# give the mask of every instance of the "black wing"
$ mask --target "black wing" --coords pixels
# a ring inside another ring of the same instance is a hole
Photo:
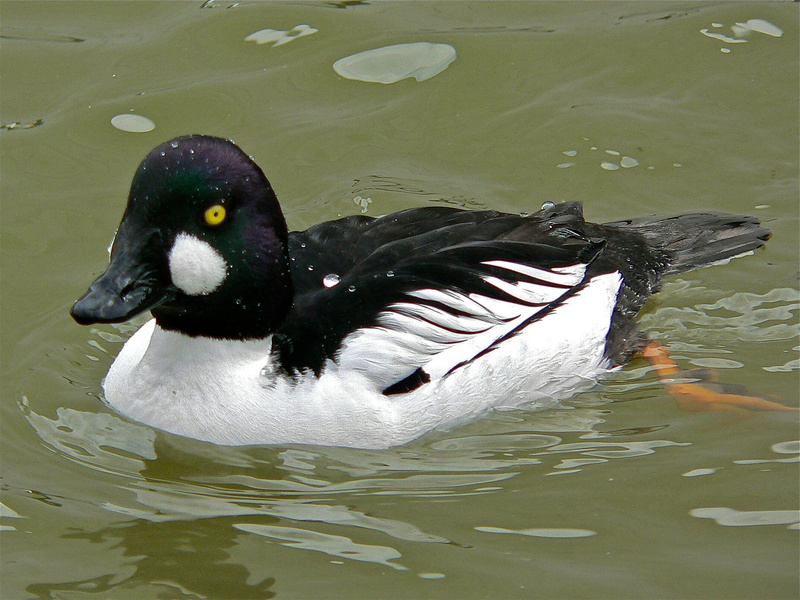
[[[593,262],[605,245],[605,240],[586,236],[580,204],[563,204],[526,217],[489,211],[463,211],[444,207],[412,209],[379,218],[350,217],[291,234],[289,243],[296,302],[274,339],[278,362],[289,374],[309,369],[319,373],[327,359],[336,359],[347,336],[368,327],[410,331],[415,348],[404,347],[408,362],[388,369],[384,375],[387,386],[415,373],[443,345],[458,343],[503,322],[508,322],[524,314],[545,314],[547,308],[577,290],[584,283],[586,266]]]

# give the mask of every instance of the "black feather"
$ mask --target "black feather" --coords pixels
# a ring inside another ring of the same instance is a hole
[[[393,303],[408,301],[407,292],[428,288],[450,290],[465,294],[475,293],[506,301],[508,295],[485,281],[486,275],[509,279],[507,270],[483,263],[490,261],[507,261],[546,270],[578,264],[588,264],[584,281],[569,287],[513,273],[513,280],[564,288],[564,295],[553,305],[530,319],[537,320],[595,276],[619,271],[623,279],[607,340],[606,357],[614,364],[622,364],[647,341],[632,320],[649,297],[658,290],[664,276],[679,273],[744,253],[761,246],[770,235],[754,218],[725,215],[699,214],[660,219],[643,219],[602,224],[585,223],[580,202],[551,206],[527,217],[490,211],[465,211],[444,207],[410,209],[379,218],[349,217],[289,234],[289,249],[295,298],[288,316],[275,333],[274,346],[278,364],[289,374],[308,369],[320,373],[327,359],[335,359],[345,337],[357,329],[376,325],[380,313]],[[321,281],[328,273],[339,276],[338,286],[326,288]],[[432,301],[414,300],[434,305]]]

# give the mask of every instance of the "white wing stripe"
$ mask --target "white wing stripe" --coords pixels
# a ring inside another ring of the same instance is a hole
[[[555,301],[568,291],[560,288],[547,287],[525,282],[518,282],[513,285],[518,288],[525,291],[530,302],[535,303],[549,303]]]
[[[527,265],[501,260],[482,261],[484,265],[497,267],[521,274],[547,282],[567,286],[572,286],[581,282],[584,276],[586,268],[586,264],[578,264],[565,267],[558,267],[551,270],[547,270],[541,269]]]
[[[473,300],[481,305],[492,314],[505,321],[516,318],[524,311],[530,311],[530,307],[496,299],[479,294],[472,293],[468,296]]]
[[[487,324],[486,320],[483,320],[468,316],[462,315],[454,315],[435,307],[425,305],[409,303],[396,303],[389,306],[390,311],[406,315],[412,317],[417,317],[449,329],[466,333],[474,333],[486,330],[491,323]]]
[[[511,283],[495,277],[488,276],[483,278],[486,282],[513,297],[530,304],[545,304],[555,300],[565,293],[566,290],[559,288],[554,288],[525,283],[526,282]]]
[[[498,320],[482,306],[467,296],[450,290],[439,290],[431,288],[426,288],[407,292],[406,295],[424,300],[437,302],[449,307],[461,313],[465,313],[487,321],[496,322]]]
[[[389,329],[400,332],[406,332],[435,343],[445,345],[460,342],[481,331],[455,331],[416,317],[395,312],[383,312],[380,319],[380,326]],[[486,325],[484,330],[491,326]]]

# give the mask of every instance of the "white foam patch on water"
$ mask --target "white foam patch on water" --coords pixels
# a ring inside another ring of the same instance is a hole
[[[776,453],[781,454],[800,454],[800,440],[794,440],[792,441],[780,442],[775,444],[771,446],[771,450]]]
[[[417,82],[427,80],[442,72],[456,59],[456,49],[448,44],[421,42],[392,45],[365,51],[337,60],[332,67],[337,74],[346,79],[375,83],[389,84],[413,77]]]
[[[141,115],[126,113],[113,116],[110,122],[112,126],[119,130],[134,133],[145,133],[155,129],[155,123],[150,119]]]
[[[371,198],[367,197],[368,198],[363,198],[360,196],[355,196],[353,199],[354,204],[355,204],[361,208],[361,213],[364,214],[367,212],[369,205],[373,202]]]
[[[682,477],[695,477],[709,475],[714,474],[719,468],[700,468],[684,473]]]
[[[775,37],[781,37],[784,33],[782,29],[767,21],[762,19],[751,19],[746,22],[737,22],[734,26],[747,31],[752,31]]]
[[[486,533],[507,534],[546,538],[559,538],[563,539],[572,538],[580,538],[591,537],[598,534],[597,532],[584,529],[558,528],[534,528],[517,530],[488,526],[476,526],[475,530]]]
[[[18,513],[1,502],[0,503],[0,517],[11,518],[23,518]]]
[[[273,47],[278,47],[305,36],[311,35],[318,32],[318,30],[306,24],[300,24],[291,29],[287,30],[264,29],[255,32],[245,37],[243,41],[249,41],[261,45],[271,43]]]
[[[605,170],[611,171],[615,171],[621,168],[629,169],[640,165],[639,161],[631,156],[623,155],[622,152],[612,149],[605,149],[603,153],[616,157],[621,157],[618,162],[604,161],[600,163],[600,167]],[[578,162],[571,161],[558,163],[556,167],[562,169],[568,168],[576,165]],[[571,149],[560,152],[564,155],[571,157],[576,157],[579,150]],[[591,146],[589,149],[593,151],[598,151],[598,146]],[[582,138],[587,142],[589,138]]]
[[[800,370],[800,359],[791,359],[782,365],[766,366],[762,367],[764,371],[771,372],[791,372],[796,370]]]
[[[730,27],[734,37],[729,36],[718,32],[711,31],[707,28],[700,29],[700,33],[710,38],[718,40],[727,44],[740,44],[749,42],[746,38],[753,32],[759,33],[773,37],[781,37],[784,31],[779,27],[763,19],[751,19],[745,22],[737,22]],[[731,52],[731,48],[721,47],[720,51],[727,54]],[[717,29],[724,26],[720,23],[712,23],[712,27]]]
[[[792,529],[796,529],[800,519],[800,510],[747,511],[739,511],[731,508],[721,507],[712,507],[708,508],[700,508],[689,511],[690,516],[715,520],[719,525],[732,527],[747,526],[782,525],[790,525]]]
[[[710,38],[719,40],[730,44],[745,43],[747,42],[747,40],[738,38],[731,37],[723,34],[709,31],[706,27],[700,30],[702,34]]]

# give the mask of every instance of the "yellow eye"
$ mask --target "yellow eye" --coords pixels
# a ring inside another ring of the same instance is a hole
[[[226,211],[224,206],[218,204],[212,206],[205,210],[204,215],[204,220],[207,225],[212,226],[217,226],[224,222],[226,215]]]

